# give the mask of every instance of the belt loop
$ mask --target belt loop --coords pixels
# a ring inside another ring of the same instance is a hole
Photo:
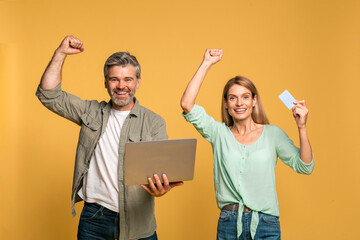
[[[233,204],[232,207],[232,215],[234,215],[236,204]]]

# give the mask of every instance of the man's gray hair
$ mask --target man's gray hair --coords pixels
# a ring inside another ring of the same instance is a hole
[[[139,79],[140,79],[141,75],[141,69],[140,65],[135,56],[131,55],[127,52],[117,52],[113,54],[106,60],[104,67],[104,75],[105,79],[107,79],[108,73],[108,69],[112,66],[125,66],[130,65],[134,67],[135,68],[136,78]]]

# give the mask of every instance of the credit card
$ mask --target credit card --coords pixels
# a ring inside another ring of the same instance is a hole
[[[294,102],[296,101],[294,97],[286,90],[284,92],[279,95],[280,100],[285,104],[288,109],[292,109],[293,106],[295,106]]]

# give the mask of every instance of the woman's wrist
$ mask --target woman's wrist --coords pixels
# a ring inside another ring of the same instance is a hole
[[[204,61],[202,62],[200,67],[202,67],[208,69],[214,64],[208,61]]]
[[[302,125],[304,126],[298,126],[299,133],[300,132],[306,132],[306,125]]]

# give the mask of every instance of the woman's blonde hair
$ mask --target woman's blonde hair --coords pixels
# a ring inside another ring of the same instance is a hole
[[[222,97],[222,104],[221,108],[222,114],[222,120],[228,127],[233,126],[234,122],[232,116],[229,114],[225,104],[227,102],[228,92],[231,87],[236,84],[237,84],[246,88],[251,91],[253,99],[256,95],[257,97],[257,102],[253,110],[251,115],[254,122],[260,124],[269,124],[269,121],[263,108],[259,94],[255,86],[252,81],[242,76],[236,76],[228,81],[224,87]]]

